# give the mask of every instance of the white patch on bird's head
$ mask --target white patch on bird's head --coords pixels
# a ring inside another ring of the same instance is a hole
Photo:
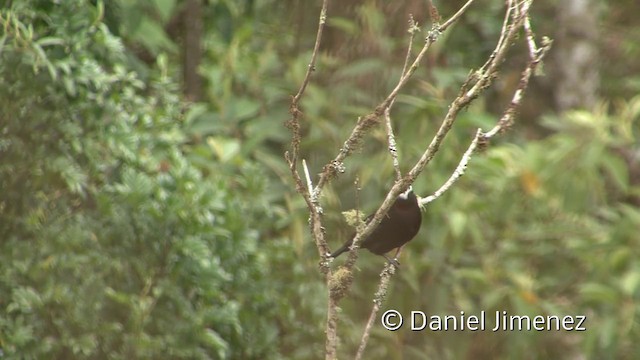
[[[399,199],[406,200],[409,198],[409,195],[413,190],[411,185],[407,190],[399,195]]]

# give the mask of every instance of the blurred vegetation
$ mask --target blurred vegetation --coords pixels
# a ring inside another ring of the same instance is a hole
[[[0,21],[0,359],[114,359],[159,358],[212,359],[321,358],[326,291],[317,267],[317,252],[308,235],[306,209],[293,190],[282,156],[290,137],[284,126],[290,97],[301,83],[313,43],[320,5],[298,0],[203,1],[203,58],[198,71],[205,85],[202,101],[188,104],[181,94],[183,40],[174,27],[188,0],[102,1],[4,1]],[[403,253],[402,264],[385,305],[406,314],[415,309],[434,314],[504,310],[518,314],[587,314],[587,332],[530,332],[512,333],[387,331],[376,325],[367,352],[376,358],[413,359],[575,358],[630,359],[640,358],[640,234],[640,109],[637,35],[640,30],[632,15],[639,5],[632,0],[602,6],[602,73],[601,105],[593,111],[555,112],[548,97],[553,79],[538,78],[512,131],[474,157],[465,175],[452,190],[427,208],[421,232]],[[427,16],[423,1],[394,2],[365,0],[333,3],[318,67],[305,99],[302,152],[315,173],[333,156],[357,118],[379,101],[399,77],[407,43],[406,22],[409,11],[424,28]],[[480,2],[438,42],[393,110],[400,157],[405,170],[420,156],[468,71],[481,65],[500,29],[502,1]],[[382,126],[367,137],[362,150],[346,161],[347,172],[329,188],[323,200],[329,243],[338,247],[351,232],[340,212],[359,206],[366,212],[374,209],[394,177]],[[440,153],[413,187],[424,197],[434,191],[449,177],[477,127],[489,128],[508,101],[526,52],[515,47],[494,90],[463,113]],[[356,352],[383,260],[363,251],[351,296],[342,302],[340,355],[347,358]],[[539,35],[553,35],[553,0],[536,2],[533,20]],[[452,13],[463,1],[438,3],[442,16]],[[356,198],[353,182],[357,175],[363,188]]]

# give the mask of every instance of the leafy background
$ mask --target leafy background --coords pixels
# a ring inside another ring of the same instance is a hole
[[[1,2],[0,30],[0,357],[11,359],[216,359],[317,358],[323,356],[323,327],[326,293],[317,265],[319,259],[308,234],[304,204],[294,192],[282,156],[290,136],[282,124],[288,117],[288,101],[302,81],[313,43],[319,7],[299,0],[207,1],[201,3],[201,87],[195,99],[184,96],[183,74],[185,38],[180,20],[191,0],[94,1],[72,0],[61,2],[27,0]],[[432,314],[504,310],[519,314],[587,314],[587,332],[433,333],[374,329],[367,353],[374,358],[414,359],[555,358],[634,359],[638,357],[640,294],[640,182],[638,40],[640,29],[632,17],[639,4],[627,0],[598,6],[601,34],[595,44],[606,56],[601,59],[599,99],[591,108],[560,111],[553,101],[554,81],[549,76],[536,78],[515,128],[473,159],[463,180],[425,211],[422,232],[403,253],[402,266],[384,306],[406,313],[416,309]],[[377,103],[398,78],[405,52],[407,17],[411,12],[423,28],[427,20],[424,3],[363,0],[333,3],[317,70],[304,101],[303,153],[315,172],[333,156],[356,119]],[[501,1],[478,2],[460,22],[438,42],[393,110],[403,169],[418,158],[469,70],[482,64],[500,28]],[[351,232],[340,212],[357,206],[372,211],[394,178],[382,128],[375,129],[323,198],[330,244],[338,247]],[[440,153],[414,186],[423,197],[437,189],[449,176],[478,126],[487,129],[507,103],[526,52],[516,46],[493,90],[463,113]],[[355,353],[382,264],[380,258],[363,252],[351,296],[342,302],[340,355],[346,358]],[[556,33],[555,2],[541,0],[534,5],[534,23],[540,35]],[[461,1],[440,3],[442,15],[453,13]],[[354,180],[357,176],[362,187],[356,202]]]

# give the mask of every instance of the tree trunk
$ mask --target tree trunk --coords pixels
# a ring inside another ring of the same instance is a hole
[[[565,0],[558,2],[558,27],[554,44],[555,52],[553,69],[555,81],[555,89],[554,93],[556,105],[560,111],[579,108],[592,109],[596,102],[600,82],[599,75],[599,56],[597,47],[599,7],[596,0]]]
[[[202,99],[202,80],[198,72],[198,68],[200,64],[202,56],[202,47],[201,42],[203,34],[202,13],[202,7],[201,0],[188,0],[185,9],[183,17],[184,40],[183,53],[184,59],[183,64],[184,90],[186,98],[192,101],[197,101]]]

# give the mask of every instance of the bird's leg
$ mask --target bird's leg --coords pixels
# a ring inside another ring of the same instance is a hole
[[[386,254],[381,255],[385,258],[389,263],[393,265],[397,268],[401,265],[400,264],[397,259],[394,258],[394,259],[389,258]]]
[[[403,244],[402,246],[401,246],[397,249],[395,254],[394,256],[394,260],[399,264],[398,258],[404,246]]]

